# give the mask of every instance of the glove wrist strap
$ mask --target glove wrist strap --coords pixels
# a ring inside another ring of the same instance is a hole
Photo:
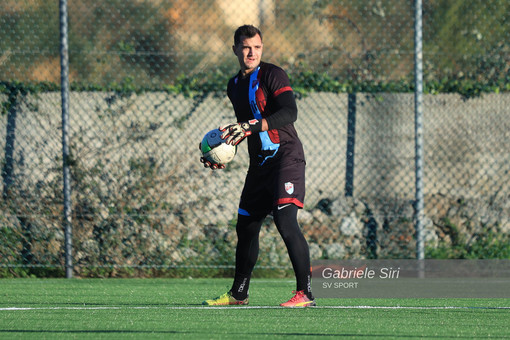
[[[251,131],[253,133],[262,131],[262,122],[261,120],[253,119],[247,122],[247,123],[249,126],[247,130]]]

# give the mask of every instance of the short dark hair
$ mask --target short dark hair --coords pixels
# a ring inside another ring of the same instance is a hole
[[[239,27],[238,27],[234,35],[234,46],[237,46],[241,41],[241,36],[245,36],[246,37],[251,38],[257,35],[258,34],[262,41],[262,34],[260,30],[256,27],[252,25],[244,25]]]

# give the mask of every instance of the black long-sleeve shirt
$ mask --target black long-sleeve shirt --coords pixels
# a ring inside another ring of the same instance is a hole
[[[258,69],[243,78],[240,72],[228,81],[227,92],[228,96],[232,103],[238,122],[244,122],[254,119],[260,119],[265,118],[268,124],[269,131],[254,134],[248,137],[248,147],[250,158],[250,166],[272,166],[276,164],[288,164],[305,160],[303,148],[294,125],[297,118],[297,107],[289,79],[284,70],[277,66],[269,63],[261,62]]]

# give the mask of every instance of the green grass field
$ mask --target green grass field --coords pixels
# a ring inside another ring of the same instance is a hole
[[[277,305],[290,297],[294,284],[293,280],[273,279],[255,279],[251,282],[250,306],[204,307],[200,303],[206,298],[214,297],[226,291],[230,287],[231,279],[1,279],[0,284],[0,339],[30,338],[45,339],[72,338],[173,338],[186,339],[269,338],[424,338],[444,339],[449,338],[510,338],[510,299],[318,299],[318,307],[302,309],[283,309]]]

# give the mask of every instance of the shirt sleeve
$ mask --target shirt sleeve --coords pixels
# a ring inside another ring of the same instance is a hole
[[[289,79],[284,70],[278,67],[274,67],[268,74],[268,89],[271,93],[270,94],[273,98],[275,105],[275,111],[270,115],[266,117],[267,124],[270,130],[279,128],[297,121],[297,112],[298,112],[296,103],[292,88],[291,88]]]
[[[267,123],[269,129],[277,129],[286,125],[293,123],[297,120],[297,107],[294,96],[292,91],[285,91],[273,99],[275,99],[276,107],[278,108],[276,112],[266,118]]]

